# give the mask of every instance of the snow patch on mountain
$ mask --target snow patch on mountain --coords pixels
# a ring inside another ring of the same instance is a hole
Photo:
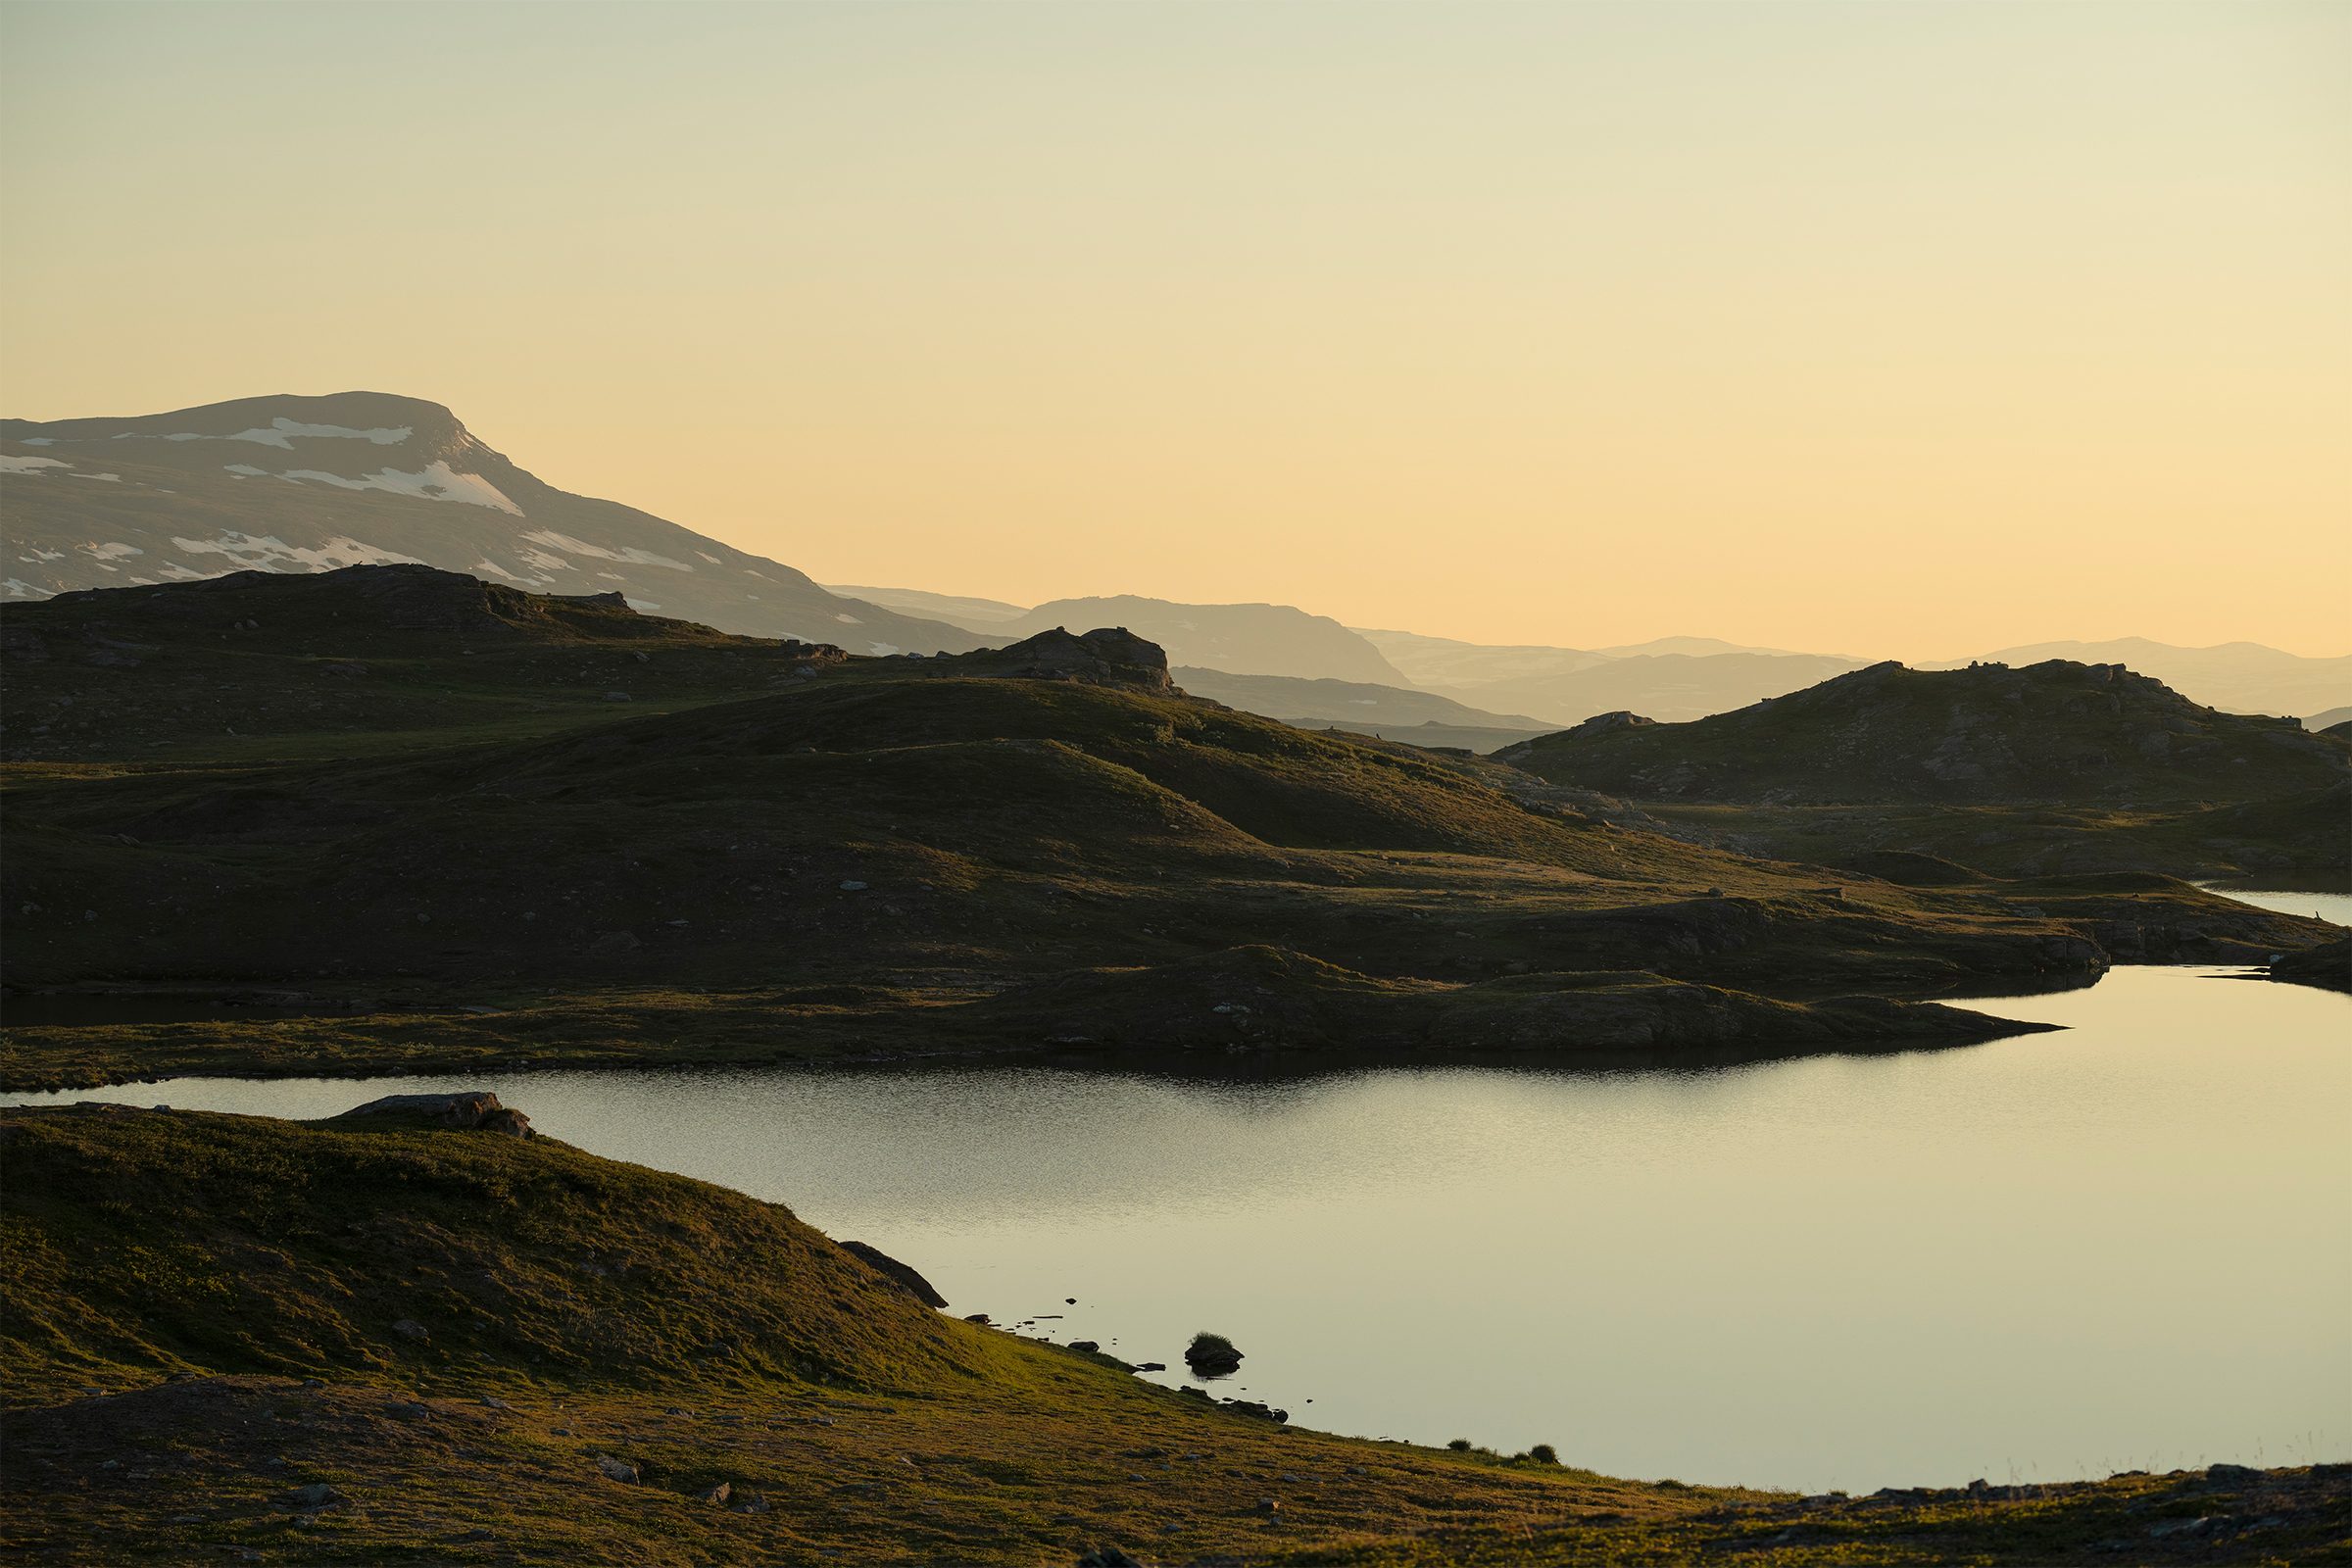
[[[422,564],[414,558],[346,537],[330,539],[315,549],[293,546],[274,536],[257,536],[226,530],[215,539],[205,540],[174,536],[172,543],[182,554],[194,557],[217,555],[233,562],[237,569],[276,570],[283,564],[310,570],[320,570],[359,564]]]
[[[19,474],[34,473],[53,468],[71,468],[72,465],[61,460],[35,456],[0,455],[0,472]]]
[[[378,445],[395,445],[407,441],[414,432],[414,426],[386,427],[364,429],[321,423],[307,423],[280,416],[269,427],[256,427],[226,435],[212,435],[200,432],[158,433],[135,431],[117,433],[115,440],[159,439],[175,442],[206,440],[224,440],[248,442],[291,451],[293,438],[360,439]],[[48,438],[38,438],[45,445]]]
[[[691,573],[695,568],[687,564],[635,547],[628,547],[617,552],[579,540],[551,529],[541,529],[522,534],[522,538],[566,553],[628,564],[654,565]],[[572,563],[564,562],[563,565],[569,566]]]
[[[389,468],[355,478],[313,469],[288,470],[278,476],[292,480],[323,482],[347,489],[376,489],[429,500],[457,502],[494,508],[520,517],[521,510],[494,485],[481,476],[453,470],[446,461],[437,461],[424,469],[415,473]]]

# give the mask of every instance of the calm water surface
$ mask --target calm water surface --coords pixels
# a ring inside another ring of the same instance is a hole
[[[1631,1476],[1819,1488],[2063,1478],[2132,1468],[2352,1458],[2352,997],[2192,969],[2128,968],[2083,991],[1971,1004],[2069,1028],[1962,1050],[1679,1070],[1368,1069],[1293,1082],[1214,1083],[1059,1070],[560,1074],[375,1083],[182,1081],[69,1097],[296,1115],[327,1114],[391,1089],[492,1087],[556,1138],[782,1201],[835,1236],[864,1239],[919,1266],[963,1312],[1066,1314],[1038,1329],[1171,1364],[1192,1330],[1224,1331],[1249,1353],[1239,1386],[1319,1428],[1437,1442],[1459,1436],[1510,1450],[1549,1441],[1572,1462]]]
[[[2339,925],[2352,925],[2352,892],[2347,892],[2340,881],[2312,876],[2293,887],[2275,886],[2255,888],[2214,883],[2202,884],[2208,890],[2236,901],[2275,911],[2321,918]]]

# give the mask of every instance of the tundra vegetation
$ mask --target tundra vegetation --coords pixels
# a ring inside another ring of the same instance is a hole
[[[174,1074],[307,1074],[1050,1054],[1104,1063],[1346,1057],[1632,1060],[1967,1043],[2021,1028],[1953,1003],[1975,990],[2086,983],[2112,961],[2252,961],[2323,950],[2334,927],[2232,904],[2179,878],[2328,852],[2303,805],[2352,751],[2332,736],[2308,753],[2211,723],[2191,739],[2254,749],[2184,798],[1775,800],[1624,799],[1563,749],[1505,763],[1289,727],[1187,696],[1152,644],[1107,629],[921,660],[726,635],[601,599],[549,599],[420,566],[116,589],[12,608],[3,627],[9,845],[0,889],[10,986],[0,1077],[11,1088],[74,1087]],[[398,1102],[319,1123],[92,1106],[0,1112],[0,1396],[8,1406],[0,1540],[25,1560],[649,1563],[1165,1561],[1431,1563],[2343,1561],[2352,1481],[2339,1466],[1810,1497],[1596,1476],[1542,1445],[1518,1456],[1370,1442],[1298,1430],[1270,1410],[1157,1387],[1102,1353],[1041,1345],[933,1307],[919,1264],[833,1244],[780,1206],[533,1138],[512,1106],[433,1114]],[[1818,811],[1944,824],[1834,855],[1769,813]],[[2018,812],[2061,812],[2109,858],[2002,856]]]
[[[602,600],[555,600],[418,566],[110,589],[12,609],[6,628],[9,849],[0,883],[11,990],[102,1008],[124,994],[287,1004],[311,1015],[266,1024],[213,1018],[5,1030],[0,1081],[22,1089],[187,1072],[351,1072],[553,1062],[776,1061],[1049,1052],[1113,1060],[1171,1051],[1636,1056],[1676,1050],[1747,1054],[1975,1040],[2016,1028],[1935,999],[2091,980],[2111,961],[2264,961],[2335,936],[2324,923],[2246,908],[2148,865],[1994,873],[1905,848],[1837,867],[1718,846],[1619,801],[1514,767],[1288,726],[1186,697],[1152,645],[1114,632],[1057,633],[948,658],[851,658],[825,646],[726,636]],[[2295,789],[2352,755],[2340,739],[2302,735]],[[2258,799],[2214,810],[2286,813],[2273,839],[2302,842],[2300,808]]]

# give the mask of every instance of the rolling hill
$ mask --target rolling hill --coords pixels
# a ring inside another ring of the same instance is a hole
[[[2307,732],[2296,721],[2229,714],[2192,703],[2156,680],[2118,666],[2053,661],[2017,669],[1993,663],[1938,672],[1883,663],[1730,713],[1672,725],[1617,713],[1508,750],[1502,759],[1556,781],[1641,800],[1799,804],[2242,802],[2330,788],[2352,771],[2352,745]]]
[[[860,654],[970,650],[987,642],[957,626],[829,594],[801,572],[619,503],[577,496],[548,485],[479,440],[440,404],[355,391],[326,397],[258,397],[140,417],[0,421],[0,515],[5,517],[0,596],[20,603],[76,589],[187,580],[244,569],[306,573],[355,564],[420,563],[553,594],[622,593],[633,606],[737,632],[835,642]]]
[[[2051,642],[2002,650],[1981,656],[1978,662],[2024,665],[2056,660],[2094,664],[2120,664],[2156,679],[2201,703],[2227,711],[2270,715],[2306,715],[2352,700],[2352,657],[2310,658],[2244,641],[2201,648],[2179,647],[2138,637],[2096,642]]]
[[[317,1013],[257,1032],[228,1023],[7,1028],[0,1074],[8,1082],[81,1082],[165,1069],[227,1071],[500,1060],[789,1060],[856,1054],[1285,1050],[1401,1054],[1824,1050],[1891,1039],[1969,1040],[2016,1026],[1907,1000],[1967,979],[2095,975],[2113,944],[2189,957],[2262,956],[2319,940],[2317,928],[2167,882],[2040,891],[2026,914],[1996,887],[1822,886],[1822,872],[1698,846],[1505,786],[1524,772],[1293,727],[1200,701],[1175,688],[1159,649],[1127,632],[1051,633],[954,657],[855,658],[824,646],[732,637],[603,600],[558,600],[414,565],[112,589],[17,607],[7,621],[10,854],[0,865],[0,933],[18,990],[302,997]]]

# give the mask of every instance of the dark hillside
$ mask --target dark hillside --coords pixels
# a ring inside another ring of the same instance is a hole
[[[1879,664],[1732,712],[1680,724],[1590,723],[1497,754],[1544,778],[1639,800],[1786,804],[1949,804],[2241,802],[2328,787],[2352,773],[2352,746],[2304,731],[2296,721],[2227,714],[2192,703],[2159,683],[2122,667],[2051,662],[2023,668],[1986,664],[1942,672]]]
[[[1811,1010],[1849,994],[1917,996],[1992,977],[2091,977],[2114,956],[2254,960],[2321,939],[2313,926],[2169,883],[2022,904],[1988,885],[1924,886],[1754,858],[1648,830],[1658,821],[1591,792],[1541,786],[1519,769],[1291,727],[1179,693],[1155,645],[1119,629],[1045,631],[1012,646],[949,657],[850,659],[833,649],[729,637],[600,602],[550,600],[414,567],[221,581],[64,599],[11,617],[9,790],[0,912],[12,989],[294,995],[379,1020],[294,1025],[237,1038],[217,1029],[9,1030],[11,1082],[86,1082],[136,1063],[360,1062],[369,1032],[409,1060],[422,1046],[392,1008],[468,1009],[440,1042],[534,1038],[602,1059],[742,1059],[1038,1048],[1057,1042],[1338,1047],[1351,1038],[1425,1053],[1483,1043],[1561,1053],[1624,1044],[1864,1044],[1854,1013]],[[1189,1000],[1203,973],[1240,984],[1242,949],[1281,953],[1355,979],[1299,984],[1291,1039]],[[1888,1012],[1882,1032],[1980,1036],[1990,1024]],[[826,987],[854,989],[854,1006],[814,1002]]]

